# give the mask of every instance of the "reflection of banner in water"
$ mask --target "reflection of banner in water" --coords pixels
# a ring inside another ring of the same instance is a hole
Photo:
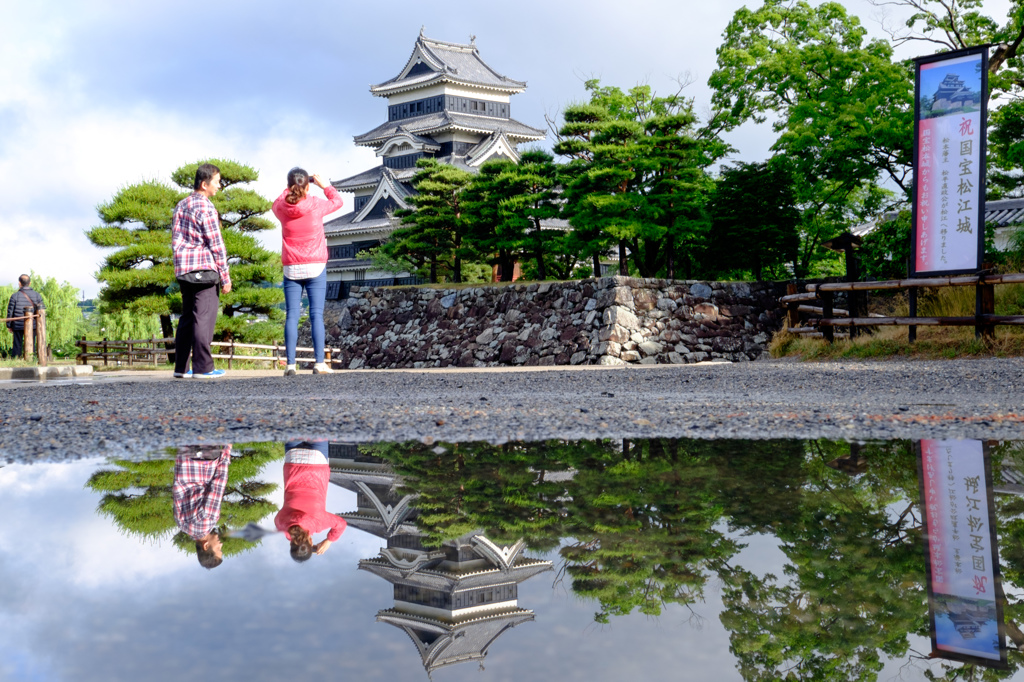
[[[985,144],[987,121],[987,48],[976,48],[917,60],[915,99],[914,192],[913,202],[912,275],[928,275],[974,272],[981,267],[984,255]]]
[[[919,443],[920,486],[925,516],[928,587],[933,656],[997,667],[1006,666],[1006,650],[1003,632],[1002,596],[994,518],[993,486],[988,454],[981,441],[965,440],[948,441],[924,440]]]

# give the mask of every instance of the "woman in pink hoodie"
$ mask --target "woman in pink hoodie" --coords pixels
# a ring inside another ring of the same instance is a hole
[[[285,339],[287,356],[286,376],[296,375],[296,350],[302,293],[306,291],[310,308],[309,314],[315,357],[314,374],[330,373],[331,369],[324,363],[324,336],[323,313],[326,291],[326,266],[328,255],[323,225],[323,217],[340,209],[344,204],[338,192],[317,175],[311,176],[302,168],[293,168],[287,175],[288,188],[273,203],[273,212],[282,224],[282,258],[284,269],[284,290],[286,305]],[[324,191],[327,200],[307,195],[311,181]]]

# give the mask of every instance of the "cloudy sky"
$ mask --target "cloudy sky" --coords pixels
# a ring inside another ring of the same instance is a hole
[[[30,270],[71,282],[91,298],[99,289],[93,277],[105,254],[89,243],[82,232],[97,223],[95,207],[124,185],[148,179],[168,180],[175,167],[206,157],[229,158],[253,165],[263,174],[256,188],[271,199],[282,190],[285,172],[295,164],[337,180],[377,164],[373,152],[353,145],[352,138],[386,120],[386,101],[368,94],[368,85],[393,78],[406,62],[421,26],[431,38],[466,43],[473,34],[484,59],[498,71],[529,83],[528,91],[512,98],[513,117],[536,127],[584,94],[582,80],[593,76],[623,88],[645,80],[662,92],[672,91],[676,78],[688,71],[697,81],[688,89],[702,112],[710,99],[706,86],[722,31],[743,0],[635,0],[627,6],[615,0],[522,1],[511,5],[453,0],[443,3],[384,3],[224,1],[40,0],[30,3],[0,1],[0,283],[14,282],[19,273]],[[773,138],[770,130],[750,126],[730,138],[744,160],[764,159]],[[864,0],[848,0],[848,6],[876,33],[878,10]],[[992,16],[1004,17],[1007,0],[990,0],[985,7]],[[263,236],[266,246],[279,251],[279,232]]]

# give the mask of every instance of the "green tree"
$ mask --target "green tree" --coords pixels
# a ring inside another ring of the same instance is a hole
[[[865,28],[836,1],[813,6],[802,0],[766,0],[759,9],[738,9],[725,32],[723,44],[718,48],[718,67],[708,82],[714,91],[713,103],[724,126],[729,130],[749,120],[764,122],[773,117],[772,127],[779,135],[771,149],[792,163],[796,179],[797,202],[801,212],[801,246],[796,275],[803,277],[812,271],[812,264],[828,255],[819,246],[852,223],[878,213],[884,202],[891,199],[878,186],[884,180],[904,190],[897,202],[906,201],[909,193],[913,122],[913,91],[911,66],[893,62],[892,46],[884,40],[868,40]]]
[[[188,553],[195,551],[194,541],[183,532],[178,531],[174,516],[172,491],[175,463],[173,456],[168,459],[155,459],[138,461],[118,460],[112,463],[118,468],[96,471],[85,484],[89,489],[103,494],[97,509],[98,513],[111,519],[126,535],[145,541],[159,540],[170,537],[175,546]],[[241,539],[227,537],[227,529],[241,527],[250,522],[255,523],[276,511],[278,507],[264,498],[278,488],[276,484],[254,480],[268,463],[284,456],[283,445],[272,443],[242,443],[234,446],[225,495],[222,503],[219,530],[222,537],[224,556],[234,555],[252,548],[254,544]]]
[[[281,327],[283,292],[275,285],[281,281],[282,271],[279,255],[262,248],[254,235],[275,225],[263,216],[272,204],[246,185],[258,179],[258,172],[249,166],[228,160],[212,159],[183,166],[171,175],[176,188],[154,180],[127,186],[119,190],[110,201],[97,207],[102,224],[87,231],[87,236],[94,245],[117,250],[107,256],[96,277],[102,286],[98,303],[98,312],[109,314],[127,310],[133,315],[156,315],[160,317],[164,335],[173,336],[170,314],[180,312],[180,292],[174,279],[171,228],[174,208],[191,190],[196,168],[203,162],[213,163],[221,169],[222,189],[212,200],[220,216],[233,286],[231,292],[221,296],[222,311],[217,323],[218,338],[234,337],[244,341],[274,341],[284,333]]]
[[[677,94],[659,98],[648,85],[639,85],[626,91],[591,80],[585,85],[592,96],[588,104],[569,106],[563,114],[564,122],[554,151],[569,158],[564,173],[566,212],[575,233],[573,238],[587,255],[595,258],[595,271],[599,266],[597,258],[613,244],[619,248],[620,274],[628,274],[630,261],[640,276],[653,277],[660,273],[674,275],[677,260],[681,260],[687,273],[692,273],[707,225],[703,209],[710,183],[703,168],[711,158],[718,158],[726,149],[716,138],[709,144],[697,129],[691,101]]]
[[[464,254],[499,266],[501,281],[512,281],[515,263],[522,259],[526,245],[526,235],[531,221],[520,212],[512,210],[509,203],[526,194],[527,185],[512,159],[486,161],[462,192],[461,201],[464,208],[466,231],[463,243]]]
[[[536,271],[531,279],[547,280],[550,271],[558,279],[569,279],[577,261],[577,256],[565,248],[565,232],[557,229],[543,229],[543,223],[560,217],[558,167],[551,155],[544,150],[528,150],[523,152],[515,169],[522,191],[506,199],[506,207],[508,211],[521,215],[529,224],[523,241],[524,259],[532,256]]]
[[[463,249],[462,242],[466,231],[461,194],[472,178],[472,173],[430,158],[417,161],[418,170],[411,183],[418,193],[408,199],[415,209],[396,211],[395,216],[401,219],[401,226],[394,230],[389,239],[381,248],[381,252],[389,258],[410,261],[418,270],[428,271],[430,283],[437,283],[440,275],[447,275],[455,282],[462,282],[461,270]]]
[[[712,224],[709,242],[709,259],[717,273],[736,274],[737,270],[751,272],[755,280],[761,280],[766,271],[772,278],[785,278],[784,263],[796,263],[799,238],[797,230],[800,217],[795,205],[795,194],[792,175],[780,158],[767,163],[751,164],[739,163],[731,168],[724,169],[711,197],[709,208]]]
[[[30,274],[32,288],[41,294],[46,308],[46,320],[47,340],[50,350],[59,356],[70,356],[76,353],[76,342],[85,331],[85,320],[78,304],[81,293],[79,289],[68,282],[59,282],[56,278],[39,276],[33,270]],[[9,353],[13,344],[13,336],[5,325],[0,325],[0,352]],[[0,286],[0,302],[6,315],[6,304],[18,288],[17,284]]]

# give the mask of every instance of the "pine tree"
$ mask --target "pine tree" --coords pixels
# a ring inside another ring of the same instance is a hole
[[[401,219],[401,224],[382,247],[382,252],[391,258],[408,260],[418,268],[428,270],[430,283],[437,283],[440,275],[450,273],[453,282],[461,282],[461,270],[465,224],[461,194],[473,177],[471,173],[431,158],[423,158],[416,163],[419,170],[411,182],[418,193],[408,199],[415,210],[400,210],[394,214]]]
[[[479,174],[473,178],[462,194],[462,201],[465,208],[466,235],[464,255],[474,255],[500,268],[501,281],[512,281],[515,262],[520,260],[524,249],[529,221],[522,213],[511,210],[509,202],[525,194],[526,188],[513,160],[503,159],[488,161],[481,166]]]
[[[217,322],[217,338],[235,338],[245,341],[271,341],[281,337],[283,313],[278,306],[283,300],[283,291],[274,285],[282,280],[281,256],[262,247],[253,233],[274,228],[274,224],[262,216],[272,207],[270,202],[244,185],[258,180],[258,170],[232,161],[213,159],[182,166],[171,175],[177,188],[154,180],[127,186],[118,191],[110,201],[97,207],[102,224],[88,231],[87,236],[95,246],[118,249],[107,256],[96,278],[103,285],[98,302],[99,313],[109,314],[128,309],[133,315],[160,315],[164,336],[173,336],[169,316],[180,311],[181,296],[174,277],[171,244],[171,224],[176,204],[191,192],[195,172],[200,163],[213,163],[221,169],[222,190],[212,200],[220,215],[233,286],[231,292],[221,296],[222,313]]]

